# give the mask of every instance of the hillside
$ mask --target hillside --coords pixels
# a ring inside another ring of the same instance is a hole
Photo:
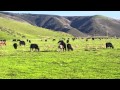
[[[120,30],[120,21],[118,20],[117,20],[107,17],[99,15],[94,15],[96,16],[92,16],[86,17],[88,16],[84,17],[65,17],[68,19],[72,22],[71,25],[73,27],[84,33],[94,36],[94,35],[101,36],[106,36],[108,31],[108,36],[115,36],[120,37],[120,32],[119,34]]]
[[[51,15],[43,15],[39,14],[41,15],[37,14],[16,14],[4,12],[0,12],[1,13],[5,15],[7,15],[11,18],[12,17],[10,16],[15,17],[11,19],[14,19],[16,16],[17,19],[15,20],[20,21],[25,21],[31,24],[32,25],[45,28],[56,31],[60,31],[71,34],[72,35],[77,37],[79,36],[83,37],[87,36],[87,35],[81,32],[77,29],[73,27],[70,26],[71,21],[61,16]]]
[[[32,25],[26,22],[20,22],[13,19],[0,17],[0,39],[6,39],[21,38],[30,38],[35,39],[44,38],[42,37],[47,38],[51,38],[49,37],[53,38],[57,37],[62,38],[67,36],[68,37],[73,37],[70,35],[65,33],[52,31],[47,29],[42,28],[35,26]]]
[[[34,14],[16,14],[4,12],[0,12],[1,13],[5,15],[7,15],[11,18],[16,20],[19,21],[27,22],[35,26],[41,27],[56,31],[60,31],[71,34],[72,35],[76,37],[84,37],[89,35],[90,36],[95,36],[93,35],[102,36],[106,36],[108,33],[108,36],[115,36],[120,37],[120,21],[118,20],[103,16],[99,15],[91,16],[64,16],[50,15]],[[12,18],[13,17],[15,18]]]

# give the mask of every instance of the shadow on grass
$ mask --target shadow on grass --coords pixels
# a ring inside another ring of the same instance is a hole
[[[55,50],[49,50],[47,51],[23,51],[26,52],[59,52]]]
[[[39,51],[42,52],[59,52],[55,50],[48,50],[46,51]]]

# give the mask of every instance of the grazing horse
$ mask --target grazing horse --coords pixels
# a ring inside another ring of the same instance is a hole
[[[58,48],[64,51],[66,51],[66,45],[64,41],[62,40],[61,40],[58,42],[59,44]]]

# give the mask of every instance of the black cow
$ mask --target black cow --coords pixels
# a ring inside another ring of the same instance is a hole
[[[31,43],[31,40],[29,40],[29,43]]]
[[[14,43],[13,45],[14,49],[17,49],[17,45],[18,47],[17,43]]]
[[[23,45],[25,46],[25,41],[20,41],[19,44],[20,46]]]
[[[64,41],[62,40],[61,40],[57,43],[59,43],[58,49],[59,48],[64,51],[66,51],[66,45]]]
[[[37,44],[31,44],[30,47],[30,51],[34,49],[39,51],[39,48]]]
[[[56,39],[53,39],[54,42]]]
[[[95,38],[92,38],[93,41]]]
[[[69,39],[65,42],[68,43],[69,43]]]
[[[31,43],[31,40],[27,39],[27,42]]]
[[[73,42],[75,39],[76,38],[72,38]]]
[[[69,52],[69,50],[73,51],[73,49],[71,45],[72,44],[67,44],[67,48]]]
[[[17,41],[20,41],[20,39],[17,39]]]
[[[13,39],[13,41],[18,41],[15,39]]]
[[[115,47],[111,44],[113,43],[107,42],[106,44],[106,48],[111,47],[109,48],[113,48]]]

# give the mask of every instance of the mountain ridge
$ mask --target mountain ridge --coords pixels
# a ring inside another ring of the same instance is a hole
[[[21,21],[27,22],[31,24],[32,25],[45,28],[55,31],[60,31],[71,34],[72,35],[76,37],[82,37],[98,35],[99,36],[106,36],[107,31],[108,33],[108,35],[111,36],[115,36],[120,37],[120,33],[119,35],[120,29],[120,20],[118,20],[104,16],[100,15],[88,16],[64,16],[54,15],[38,14],[21,14],[4,12],[0,12],[1,13],[5,15],[12,16],[9,18],[14,17],[15,17]]]

